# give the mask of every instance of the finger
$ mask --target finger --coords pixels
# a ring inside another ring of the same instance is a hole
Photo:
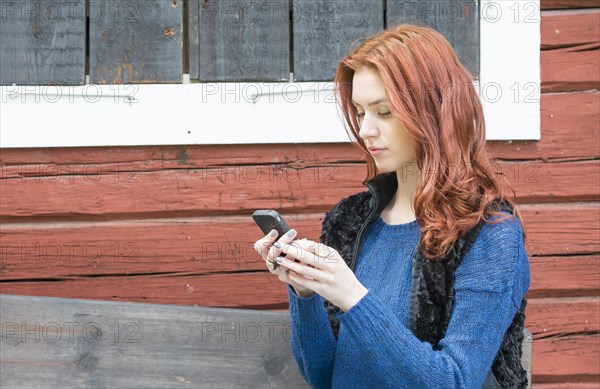
[[[320,281],[306,277],[291,270],[288,275],[289,282],[294,284],[313,291],[318,294],[322,284]]]
[[[323,276],[323,280],[313,277],[309,277],[306,273],[303,275],[294,271],[290,269],[285,269],[287,277],[286,282],[291,285],[297,288],[296,284],[297,285],[304,288],[312,290],[316,292],[321,286],[325,282],[331,282],[327,280],[327,273],[321,272]],[[297,266],[304,266],[299,264],[284,260],[282,261]],[[284,268],[285,264],[280,267]],[[305,265],[304,268],[309,269]]]
[[[270,272],[274,274],[282,274],[278,269],[278,265],[275,261],[275,258],[281,254],[281,251],[271,246],[267,252],[265,260],[272,262],[274,266],[269,263],[266,264]],[[297,232],[295,229],[290,229],[288,232],[279,238],[279,241],[287,243],[292,242],[296,238]]]
[[[289,243],[293,241],[297,233],[298,232],[294,229],[290,229],[286,234],[279,238],[278,242],[285,243]],[[276,257],[281,255],[281,250],[273,246],[269,250],[267,256],[267,258],[274,261]]]
[[[281,253],[286,255],[286,259],[287,258],[297,259],[306,264],[315,265],[319,263],[319,258],[309,250],[306,248],[302,248],[300,242],[296,242],[289,244],[279,242],[275,242],[273,246],[277,249],[281,250]],[[323,262],[322,259],[320,262]]]
[[[288,283],[290,283],[289,278],[289,276],[290,270],[284,267],[281,267],[277,270],[281,270],[278,274],[280,281]]]
[[[281,267],[276,262],[268,260],[265,260],[265,264],[270,273],[274,274],[279,276],[281,272]]]
[[[272,243],[276,240],[278,233],[274,228],[266,235],[262,238],[256,241],[254,245],[254,249],[258,252],[261,257],[265,258],[267,254],[269,249],[272,245]]]
[[[278,240],[278,242],[287,243],[289,243],[293,241],[296,236],[297,232],[295,229],[290,229],[289,231]]]
[[[333,248],[324,244],[315,242],[311,240],[298,240],[291,245],[296,245],[303,249],[308,251],[323,259],[323,262],[335,262],[339,256],[338,252]]]
[[[314,280],[320,280],[324,278],[323,271],[313,267],[294,262],[295,261],[282,257],[277,257],[277,263],[282,267],[287,269],[291,272],[294,272],[307,278]],[[289,277],[289,272],[287,276]]]
[[[283,271],[279,274],[279,280],[287,284],[292,286],[295,290],[302,289],[302,285],[300,285],[297,283],[291,280],[289,275],[292,274],[299,277],[296,273],[288,269],[282,267]]]

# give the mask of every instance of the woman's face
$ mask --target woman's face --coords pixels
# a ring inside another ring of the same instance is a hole
[[[381,173],[407,169],[407,165],[411,165],[409,169],[414,169],[416,160],[412,142],[405,128],[399,120],[391,114],[383,81],[377,70],[371,67],[365,66],[354,72],[352,87],[352,102],[356,108],[360,127],[359,135],[364,141],[375,162],[378,169]]]

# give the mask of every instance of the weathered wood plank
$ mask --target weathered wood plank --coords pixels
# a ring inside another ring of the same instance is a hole
[[[595,8],[600,7],[600,0],[541,0],[541,10],[556,9],[566,9],[589,8]]]
[[[10,85],[14,83],[18,85],[38,85],[83,84],[85,80],[85,49],[86,15],[85,0],[75,0],[67,2],[59,2],[52,0],[26,1],[10,1],[2,0],[0,4],[1,12],[0,34],[2,41],[0,48],[0,85]]]
[[[73,277],[59,280],[42,282],[38,281],[1,282],[1,293],[6,294],[74,298],[128,302],[139,302],[193,306],[256,309],[278,309],[285,308],[287,292],[284,284],[263,266],[264,271],[247,273],[239,272],[231,274],[187,275],[182,274],[162,275],[132,275],[93,277]]]
[[[0,277],[3,281],[31,279],[66,279],[96,275],[133,275],[138,274],[153,275],[204,275],[219,273],[265,270],[264,262],[254,250],[253,243],[263,235],[251,218],[251,211],[244,217],[160,219],[134,222],[74,223],[43,225],[3,225],[0,237]],[[323,214],[290,214],[282,212],[288,223],[298,230],[302,237],[313,240],[319,239]]]
[[[237,213],[247,209],[278,207],[291,210],[325,210],[345,196],[366,189],[361,183],[366,170],[365,164],[327,164],[318,162],[313,166],[300,166],[284,164],[272,165],[217,166],[197,169],[147,171],[103,172],[96,166],[80,166],[70,174],[44,176],[44,171],[58,172],[56,166],[15,166],[23,172],[1,169],[8,174],[0,182],[4,200],[0,206],[5,221],[12,217],[34,217],[72,214],[96,216],[108,214],[167,214],[175,212],[199,215]],[[559,162],[522,161],[518,162],[499,162],[493,169],[503,173],[515,190],[520,203],[600,200],[600,161]],[[332,184],[338,188],[338,192],[331,192]],[[39,176],[26,177],[32,171]]]
[[[249,211],[247,217],[157,219],[153,220],[36,224],[5,224],[2,228],[1,261],[2,280],[37,279],[57,279],[75,276],[125,274],[208,274],[220,272],[263,270],[263,263],[253,250],[253,243],[260,235],[260,231],[251,220]],[[598,256],[581,257],[534,257],[531,262],[532,276],[531,296],[552,297],[554,292],[561,296],[569,293],[592,293],[598,284],[594,283],[598,278]],[[542,240],[540,235],[546,232],[542,223],[526,226],[528,233],[526,249],[530,255],[549,254],[550,243],[567,240],[575,246],[574,251],[590,242],[570,238],[577,223],[571,229],[549,236]],[[285,218],[302,236],[312,240],[319,238],[323,213],[309,214],[291,214],[282,212]],[[530,213],[525,209],[524,214],[526,218]]]
[[[569,254],[574,255],[580,253],[597,254],[600,243],[600,237],[598,233],[600,229],[600,208],[598,203],[573,203],[569,204],[535,205],[527,205],[520,207],[525,225],[525,230],[528,235],[527,248],[529,255],[552,255],[556,254],[565,255]],[[563,228],[571,231],[567,233],[558,232]]]
[[[0,350],[0,378],[4,387],[44,388],[49,386],[64,388],[84,387],[189,388],[210,388],[221,387],[242,388],[255,387],[268,388],[309,388],[298,371],[289,346],[291,331],[289,314],[259,311],[181,307],[158,305],[41,298],[1,295],[3,346]]]
[[[100,84],[147,83],[181,83],[183,68],[182,50],[183,34],[183,0],[165,0],[109,0],[100,2],[92,2],[90,10],[90,51],[89,62],[90,82]]]
[[[0,188],[5,199],[0,206],[0,212],[7,218],[11,216],[85,214],[101,216],[128,213],[150,213],[165,215],[175,212],[199,215],[220,215],[244,212],[251,208],[285,209],[291,212],[301,209],[305,211],[320,210],[338,202],[342,197],[363,189],[355,175],[364,168],[341,167],[334,165],[327,165],[297,169],[285,165],[230,166],[205,169],[189,169],[177,171],[162,171],[120,175],[77,176],[67,185],[59,180],[51,182],[34,179],[12,179],[0,180]],[[71,191],[77,187],[77,195]],[[72,196],[78,197],[74,204]],[[337,191],[330,190],[334,185]]]
[[[569,11],[558,11],[554,12],[548,11],[542,12],[541,16],[541,46],[542,50],[592,43],[600,41],[600,9],[592,9],[573,12]]]
[[[360,36],[366,37],[383,29],[383,0],[314,0],[312,1],[297,1],[293,3],[293,52],[294,64],[293,72],[295,81],[332,81],[336,71],[339,61],[349,53]]]
[[[81,223],[53,224],[49,227],[42,225],[3,225],[0,248],[0,277],[3,281],[35,279],[67,279],[94,275],[137,274],[203,275],[222,272],[264,270],[264,263],[253,250],[253,242],[258,239],[259,231],[246,217],[211,220],[199,219],[162,220],[139,222]],[[600,292],[600,257],[596,255],[565,257],[530,257],[531,285],[528,298],[598,296]],[[284,215],[303,237],[316,241],[319,237],[322,214]],[[536,234],[532,232],[528,239],[527,249],[532,252],[543,249],[538,243],[531,243]]]
[[[600,112],[598,108],[600,104],[600,92],[581,92],[575,93],[541,94],[541,139],[537,141],[488,141],[487,144],[492,156],[496,158],[521,160],[533,158],[555,159],[596,158],[600,157],[600,148],[598,142],[600,135]]]
[[[534,341],[533,346],[533,361],[532,365],[533,381],[537,383],[575,382],[580,381],[599,382],[598,366],[600,366],[600,335],[584,335],[551,337]]]
[[[538,383],[540,384],[533,383],[532,389],[598,389],[598,382],[565,382],[563,383]]]
[[[541,69],[542,93],[553,92],[564,92],[600,89],[600,75],[598,71],[598,65],[600,62],[600,42],[594,42],[594,43],[552,50],[546,50],[541,52],[541,60],[542,64]]]
[[[523,204],[528,203],[558,202],[565,201],[581,201],[600,200],[600,160],[590,161],[548,163],[539,161],[499,162],[494,166],[504,174],[516,193],[518,201]],[[575,190],[576,186],[580,189]]]
[[[530,257],[531,285],[527,296],[531,298],[540,297],[563,297],[600,296],[600,255],[591,255],[589,256],[541,257]],[[531,243],[528,248],[533,250],[538,249]]]
[[[289,80],[289,8],[287,0],[256,1],[252,0],[203,0],[199,6],[199,25],[198,29],[199,53],[199,79],[203,81],[282,81]]]
[[[188,37],[189,73],[191,79],[198,79],[199,75],[199,24],[199,0],[188,0],[187,4],[188,10],[187,16],[188,18]]]
[[[289,316],[285,313],[219,310],[140,304],[74,300],[65,301],[46,297],[35,299],[25,296],[2,295],[1,300],[3,315],[3,342],[10,343],[13,347],[3,347],[1,356],[4,365],[8,365],[9,369],[3,369],[3,382],[14,377],[22,369],[34,363],[46,370],[38,374],[48,374],[65,365],[69,369],[88,367],[85,372],[100,380],[101,371],[96,372],[96,367],[107,365],[104,359],[114,352],[129,356],[144,351],[145,363],[152,363],[158,349],[163,353],[194,351],[191,363],[207,363],[205,353],[213,352],[216,359],[227,348],[230,354],[247,356],[251,351],[245,349],[244,339],[255,345],[254,351],[267,352],[259,346],[273,347],[273,341],[282,343],[283,350],[289,338]],[[534,340],[533,372],[535,381],[558,380],[593,377],[596,368],[593,364],[598,345],[597,336],[555,336]],[[177,342],[187,342],[191,344],[206,346],[197,348],[177,347]],[[195,334],[201,336],[202,343],[190,341],[192,328],[196,329]],[[283,379],[288,379],[293,372],[280,369]],[[93,364],[77,364],[83,359],[89,360],[95,358]],[[165,366],[161,366],[160,374],[169,376]],[[272,333],[275,328],[281,331],[281,339]],[[33,348],[36,353],[35,362],[29,358]],[[43,363],[45,357],[56,362],[49,365]],[[253,333],[245,331],[249,326],[254,322]],[[150,339],[154,342],[152,351],[147,349]],[[135,364],[127,366],[136,371],[141,368]],[[214,364],[199,365],[203,368],[214,368]],[[203,331],[198,334],[198,323]],[[157,346],[156,332],[160,334]],[[190,375],[180,374],[189,380]],[[233,340],[230,345],[227,334]],[[262,339],[263,332],[269,336]],[[169,345],[160,343],[163,339]],[[79,375],[71,379],[83,378]],[[290,369],[294,366],[291,360]]]
[[[253,244],[262,234],[251,220],[249,211],[247,217],[186,218],[128,221],[4,224],[1,231],[0,274],[3,281],[18,280],[75,280],[82,277],[104,275],[199,276],[222,272],[251,271],[264,270],[264,265],[253,249]],[[530,256],[534,256],[531,262],[532,280],[531,297],[598,296],[598,233],[598,207],[583,205],[564,205],[560,206],[522,206],[527,234],[526,248]],[[318,240],[324,213],[306,214],[293,214],[281,211],[291,226],[297,229],[300,235],[312,240]],[[566,254],[593,253],[591,257],[535,257],[541,255]]]
[[[247,217],[159,219],[155,220],[32,224],[3,224],[1,233],[2,241],[0,245],[0,275],[3,280],[36,279],[57,279],[74,276],[124,274],[159,274],[164,273],[191,274],[208,274],[217,272],[263,270],[263,264],[252,248],[252,243],[257,240],[260,232],[250,219],[250,211]],[[566,242],[576,229],[576,225],[563,233],[557,233],[542,240],[542,234],[546,232],[541,222],[532,226],[525,224],[528,231],[527,243],[532,275],[530,297],[569,297],[597,295],[600,276],[599,256],[549,257],[537,257],[537,255],[552,255],[551,246],[557,239]],[[303,237],[313,240],[318,240],[323,213],[309,214],[291,214],[283,212],[285,217]],[[583,240],[569,240],[573,251],[587,248],[587,243]],[[524,209],[525,218],[531,213]]]
[[[429,0],[421,1],[387,0],[386,23],[388,27],[407,22],[411,23],[420,22],[434,28],[447,38],[454,49],[460,62],[469,70],[474,77],[479,77],[480,56],[479,45],[480,38],[479,23],[479,0]]]
[[[600,164],[597,160],[570,162],[513,161],[499,161],[494,166],[495,171],[503,173],[516,191],[521,203],[550,202],[567,198],[571,201],[599,200]],[[84,181],[107,181],[139,183],[152,168],[140,162],[132,163],[121,162],[113,163],[108,162],[84,164],[78,163],[29,163],[0,162],[0,178],[11,178],[24,185],[27,179],[32,179],[38,185],[45,183],[67,183],[80,184]],[[192,165],[206,170],[204,175],[206,179],[211,176],[224,179],[229,178],[239,182],[260,181],[266,185],[269,178],[267,173],[258,173],[259,166],[255,164],[223,166],[226,162],[222,156],[220,161],[205,161],[202,166]],[[330,168],[332,172],[347,169],[354,171],[352,182],[367,170],[362,164],[341,164],[334,165],[329,161],[318,161],[290,160],[281,167],[282,171],[306,167],[309,163],[317,168],[321,165],[323,170]],[[183,177],[188,173],[184,169],[174,170]],[[301,180],[303,169],[294,180]],[[177,168],[174,160],[169,168]],[[6,185],[10,186],[17,183],[8,181]],[[356,159],[360,158],[357,154]]]
[[[582,334],[596,332],[600,332],[600,299],[597,297],[590,297],[586,298],[561,298],[539,299],[529,299],[526,311],[526,328],[532,333],[535,340],[566,334]]]
[[[364,158],[351,143],[322,143],[318,144],[279,144],[275,147],[271,144],[191,145],[167,146],[117,147],[53,148],[2,149],[0,156],[1,177],[21,175],[26,176],[48,176],[64,174],[84,174],[86,165],[90,171],[102,173],[118,171],[148,171],[164,169],[207,168],[229,165],[278,164],[301,167],[353,162],[364,162]]]

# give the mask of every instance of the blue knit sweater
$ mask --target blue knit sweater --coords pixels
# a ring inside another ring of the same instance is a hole
[[[340,327],[337,341],[333,336],[321,296],[317,294],[306,298],[299,297],[288,287],[290,313],[292,324],[291,349],[303,378],[315,388],[480,388],[488,373],[503,338],[530,284],[529,264],[522,237],[520,224],[514,218],[492,225],[484,224],[476,241],[455,272],[455,300],[451,318],[445,336],[439,343],[441,350],[433,350],[431,345],[416,338],[407,327],[412,258],[418,243],[420,229],[416,221],[398,225],[388,225],[379,217],[368,229],[355,269],[356,278],[368,289],[368,293],[351,309],[338,315]]]

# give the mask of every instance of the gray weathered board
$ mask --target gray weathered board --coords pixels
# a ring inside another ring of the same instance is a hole
[[[2,388],[259,388],[308,388],[299,371],[291,353],[289,341],[291,334],[289,313],[247,310],[99,301],[28,296],[0,295],[0,313],[2,324],[0,360],[0,380]]]
[[[392,27],[401,23],[423,23],[438,30],[452,45],[461,63],[477,78],[479,77],[480,57],[479,44],[480,40],[479,17],[479,0],[414,0],[410,1],[402,0],[387,0],[386,23],[388,28]]]
[[[0,85],[10,85],[14,83],[21,85],[70,85],[83,84],[85,80],[85,65],[86,21],[85,0],[70,0],[66,2],[59,2],[55,0],[26,0],[14,1],[0,0]]]
[[[287,0],[189,0],[190,46],[194,46],[197,41],[198,47],[190,47],[190,73],[192,79],[196,73],[201,81],[289,81],[289,57],[290,53],[289,24],[289,5]]]
[[[296,81],[327,81],[332,79],[340,59],[366,37],[382,29],[385,22],[388,27],[404,22],[421,22],[438,29],[453,45],[461,61],[475,76],[479,75],[479,0],[425,0],[421,1],[381,0],[189,0],[187,9],[189,65],[191,78],[203,81],[287,81],[292,71]],[[88,69],[91,83],[178,83],[183,80],[184,0],[104,0],[88,2],[89,46]],[[86,60],[86,0],[59,1],[49,0],[0,0],[2,11],[0,27],[0,84],[41,85],[81,84],[85,82]]]
[[[309,388],[300,375],[290,350],[291,327],[289,313],[247,310],[176,306],[172,305],[131,303],[0,294],[1,343],[0,352],[0,380],[3,389],[14,388],[228,388]],[[531,388],[532,334],[525,329],[522,364],[527,371]]]
[[[90,3],[89,54],[89,66],[90,82],[98,84],[152,83],[182,83],[183,65],[183,0],[103,0]]]
[[[374,33],[382,30],[384,25],[383,0],[296,0],[293,4],[293,15],[292,19],[293,31],[294,80],[299,81],[332,81],[340,61],[344,57],[363,39]]]

